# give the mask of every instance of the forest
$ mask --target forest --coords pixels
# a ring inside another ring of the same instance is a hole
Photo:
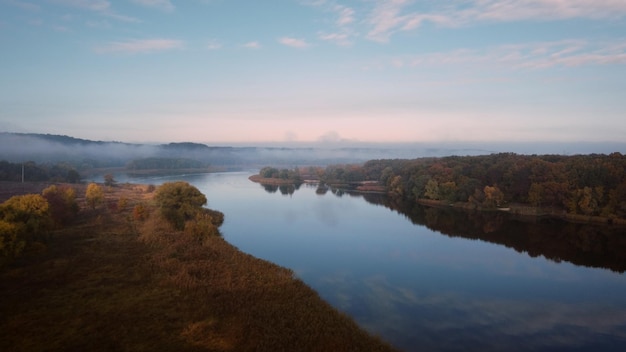
[[[481,156],[453,156],[441,158],[428,158],[409,160],[372,160],[359,167],[328,167],[324,173],[325,180],[375,180],[384,185],[391,196],[412,200],[425,199],[467,203],[471,206],[479,208],[509,207],[513,205],[528,205],[541,212],[577,214],[588,216],[597,216],[613,219],[626,219],[626,158],[621,153],[566,156],[558,155],[518,155],[511,152]]]
[[[505,153],[477,156],[453,156],[432,158],[371,160],[361,164],[330,165],[325,168],[305,168],[291,172],[267,168],[260,170],[265,176],[299,178],[298,174],[306,173],[308,179],[314,175],[323,183],[342,186],[357,190],[375,181],[391,198],[433,204],[451,204],[474,209],[501,209],[528,215],[553,215],[567,217],[573,220],[599,220],[604,219],[609,222],[622,222],[626,217],[626,157],[619,152],[609,154],[571,155],[521,155],[513,153]]]
[[[53,164],[49,163],[38,164],[32,161],[21,163],[14,163],[6,161],[0,161],[0,181],[19,182],[23,180],[29,182],[57,182],[76,183],[80,181],[80,173],[69,163],[62,162]]]

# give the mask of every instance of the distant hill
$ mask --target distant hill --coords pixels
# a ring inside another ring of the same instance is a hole
[[[94,141],[62,135],[0,132],[0,161],[19,163],[30,161],[41,163],[68,162],[78,170],[108,167],[125,167],[132,161],[154,158],[181,159],[228,170],[240,170],[270,166],[291,168],[297,166],[324,166],[332,164],[342,164],[361,163],[375,159],[410,159],[422,157],[485,155],[502,152],[512,152],[520,154],[579,154],[620,152],[626,154],[626,143],[609,142],[603,143],[500,143],[456,142],[397,144],[353,143],[293,144],[289,146],[212,146],[200,143],[186,142],[159,144],[141,144],[112,141]]]
[[[69,162],[79,170],[108,167],[125,167],[129,165],[137,165],[137,161],[143,162],[157,158],[168,159],[180,159],[189,162],[195,161],[199,165],[207,165],[226,168],[227,170],[253,168],[270,165],[282,166],[315,165],[325,165],[335,163],[358,163],[380,155],[380,150],[357,148],[320,149],[314,148],[209,146],[201,143],[185,142],[161,144],[139,144],[110,141],[95,141],[60,135],[25,133],[12,133],[2,132],[0,136],[0,160],[18,163],[28,161],[43,163]]]

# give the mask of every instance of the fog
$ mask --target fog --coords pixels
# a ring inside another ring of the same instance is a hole
[[[561,142],[530,142],[526,143],[486,142],[394,143],[368,143],[343,141],[307,143],[271,143],[219,145],[192,143],[139,144],[108,141],[93,141],[64,136],[33,134],[0,133],[0,160],[15,162],[33,161],[39,163],[69,162],[78,167],[123,167],[130,161],[149,157],[172,158],[182,158],[200,161],[206,165],[239,168],[266,166],[283,166],[287,167],[344,163],[360,163],[373,159],[406,159],[424,157],[479,155],[506,152],[521,154],[558,154],[565,155],[598,153],[607,154],[614,152],[626,153],[626,143],[610,142],[567,143]]]

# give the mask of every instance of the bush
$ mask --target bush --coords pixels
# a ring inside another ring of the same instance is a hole
[[[53,222],[50,216],[49,205],[46,199],[42,195],[28,194],[30,195],[15,196],[0,205],[0,266],[14,258],[18,257],[27,245],[35,240],[41,235],[46,234],[52,227]]]
[[[206,212],[199,212],[193,220],[188,221],[185,223],[184,232],[187,234],[192,236],[200,242],[203,243],[208,237],[220,235],[218,228],[215,224],[213,218],[210,213],[205,211]]]
[[[141,203],[136,205],[135,205],[133,209],[133,219],[135,220],[142,221],[147,219],[149,215],[148,211],[145,205]]]
[[[54,221],[59,227],[67,224],[75,217],[79,210],[79,207],[76,201],[76,193],[73,188],[66,186],[59,186],[53,185],[43,190],[42,194],[49,204],[51,216]]]
[[[104,192],[102,188],[98,185],[94,183],[90,183],[86,190],[85,198],[88,205],[95,209],[97,205],[101,204],[104,200]]]
[[[183,230],[187,221],[194,219],[203,208],[201,207],[207,203],[206,197],[198,189],[186,182],[178,181],[163,184],[157,189],[155,199],[162,217],[170,223],[176,230]]]

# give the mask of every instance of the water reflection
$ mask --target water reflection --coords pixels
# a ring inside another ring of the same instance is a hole
[[[481,240],[512,248],[521,253],[526,253],[532,257],[542,256],[556,262],[565,261],[578,265],[608,269],[622,273],[626,270],[626,238],[623,227],[619,227],[573,223],[555,219],[516,216],[503,212],[486,212],[462,210],[450,208],[436,208],[413,204],[395,202],[383,196],[365,194],[364,199],[373,204],[381,204],[406,216],[413,224],[425,226],[446,236]]]
[[[328,302],[353,318],[362,326],[405,351],[598,351],[626,351],[626,279],[622,273],[625,268],[623,235],[613,229],[543,220],[514,218],[505,213],[475,213],[395,203],[381,194],[357,194],[306,184],[299,188],[262,187],[247,180],[248,174],[217,174],[186,178],[208,196],[209,205],[224,212],[227,217],[222,229],[226,239],[245,252],[290,268]],[[578,265],[610,269],[614,271],[582,267]]]
[[[532,257],[542,256],[556,262],[566,261],[578,265],[608,269],[621,273],[626,272],[626,236],[623,235],[626,229],[604,225],[571,223],[556,219],[515,216],[504,212],[484,212],[441,207],[430,207],[418,204],[393,200],[381,193],[355,193],[321,184],[307,184],[306,187],[313,187],[317,195],[324,195],[329,191],[338,197],[348,194],[353,197],[361,197],[369,203],[384,206],[406,216],[413,224],[425,226],[446,236],[480,240],[512,248],[518,252],[527,254]],[[301,187],[292,185],[261,185],[269,193],[275,193],[279,188],[282,195],[291,195]]]

